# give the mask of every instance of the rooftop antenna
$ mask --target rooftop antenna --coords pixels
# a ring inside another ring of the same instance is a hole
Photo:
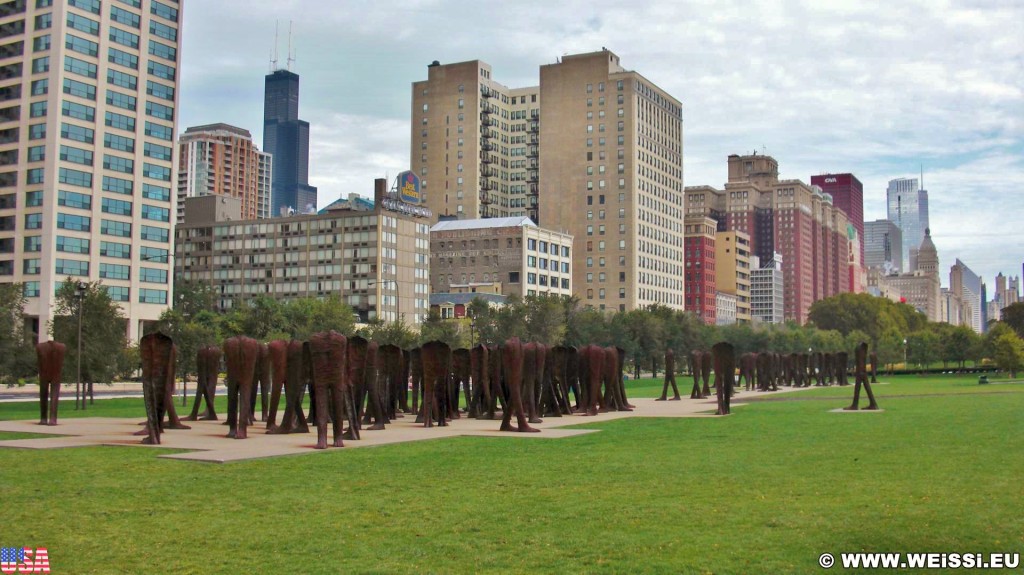
[[[290,71],[292,62],[295,62],[295,55],[293,50],[292,41],[292,21],[289,21],[289,31],[288,50],[288,54],[286,67]]]
[[[278,55],[279,35],[278,31],[279,27],[279,21],[275,21],[275,39],[270,62],[271,67],[270,71],[273,72],[278,69]]]

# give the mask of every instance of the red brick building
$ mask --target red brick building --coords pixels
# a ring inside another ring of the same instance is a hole
[[[685,273],[685,292],[684,309],[693,312],[708,325],[716,325],[716,301],[715,238],[717,223],[712,217],[696,216],[686,216],[684,224]]]

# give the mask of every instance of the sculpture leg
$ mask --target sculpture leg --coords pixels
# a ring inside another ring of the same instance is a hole
[[[227,382],[228,400],[228,404],[227,424],[229,428],[227,438],[235,438],[237,433],[239,414],[239,387],[237,382],[234,377],[228,377]]]
[[[210,377],[208,377],[208,381],[202,383],[202,391],[206,407],[206,413],[202,419],[215,421],[218,420],[215,409],[216,373],[215,373]]]
[[[270,401],[267,419],[267,430],[271,429],[276,426],[276,419],[279,406],[283,382],[275,378],[272,383],[270,397]]]
[[[854,395],[852,404],[844,409],[849,410],[859,410],[859,398],[861,387],[860,381],[856,381],[855,386]]]
[[[42,380],[39,380],[39,393],[40,415],[39,425],[48,425],[49,398],[49,393],[50,383]]]

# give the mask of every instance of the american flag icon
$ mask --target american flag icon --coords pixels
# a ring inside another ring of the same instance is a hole
[[[0,548],[0,563],[11,563],[16,564],[24,562],[26,548],[2,547],[4,548]]]
[[[48,558],[48,552],[46,548],[39,548],[34,551],[29,547],[16,548],[12,547],[1,547],[0,552],[0,573],[5,575],[15,573],[51,573]]]

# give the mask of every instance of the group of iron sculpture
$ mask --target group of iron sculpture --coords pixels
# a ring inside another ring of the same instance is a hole
[[[245,336],[230,337],[220,346],[204,346],[197,351],[197,385],[192,411],[184,420],[218,420],[213,402],[222,360],[226,369],[228,438],[246,439],[255,419],[257,397],[268,434],[308,433],[311,423],[317,430],[317,450],[328,447],[328,425],[332,426],[331,446],[342,447],[344,439],[359,440],[361,429],[380,430],[395,419],[414,414],[423,427],[443,426],[460,417],[460,392],[465,394],[468,418],[495,419],[499,403],[502,414],[500,431],[536,432],[542,417],[559,417],[575,414],[591,416],[610,411],[632,411],[622,378],[625,353],[621,348],[590,345],[580,347],[552,346],[511,338],[502,345],[478,345],[470,349],[452,349],[440,340],[409,350],[331,331],[314,334],[308,341],[276,340],[265,344]],[[730,401],[739,381],[749,390],[778,390],[778,386],[847,385],[847,352],[803,354],[746,353],[736,361],[733,345],[720,341],[709,351],[693,351],[689,366],[693,379],[692,400],[710,397],[712,368],[718,415],[730,414]],[[146,418],[143,443],[159,444],[162,430],[190,428],[179,421],[173,402],[177,348],[169,336],[155,332],[141,338],[142,376]],[[51,341],[37,345],[40,376],[41,424],[56,425],[61,370],[66,349],[63,344]],[[867,375],[867,344],[856,346],[854,403],[846,409],[857,409],[862,386],[869,398],[867,409],[878,409]],[[670,385],[676,401],[681,399],[675,380],[675,357],[670,349],[665,353],[665,380],[660,400],[666,400]],[[278,410],[283,389],[286,404],[278,424]],[[875,382],[876,357],[871,353],[871,382]],[[308,415],[302,407],[306,391],[311,395]]]

